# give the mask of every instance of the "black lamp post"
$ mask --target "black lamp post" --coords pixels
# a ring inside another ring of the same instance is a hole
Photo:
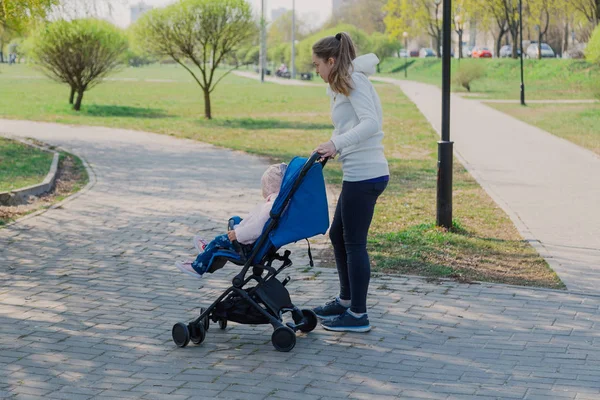
[[[523,56],[524,58],[523,45],[523,29],[522,6],[522,0],[519,0],[519,7],[520,29],[520,60],[521,78],[520,93],[520,97],[521,105],[524,106],[526,105],[525,100],[525,92],[524,75]]]
[[[404,39],[405,55],[405,78],[407,78],[407,74],[408,62],[407,63],[408,55],[408,45],[407,47],[408,32],[405,31],[403,34]]]
[[[452,12],[452,0],[443,0],[443,6],[442,65],[443,69],[442,80],[442,118],[441,141],[438,142],[438,164],[437,187],[437,206],[436,225],[450,229],[452,226],[452,186],[453,142],[450,141],[450,102],[451,80],[451,34]]]

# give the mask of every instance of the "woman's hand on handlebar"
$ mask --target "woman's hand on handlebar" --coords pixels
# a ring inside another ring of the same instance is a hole
[[[227,232],[227,235],[230,241],[232,242],[237,240],[237,236],[236,235],[235,230],[231,230]]]
[[[335,154],[336,154],[337,150],[333,142],[331,140],[329,141],[321,144],[314,150],[322,156],[322,159],[327,158],[334,158]]]

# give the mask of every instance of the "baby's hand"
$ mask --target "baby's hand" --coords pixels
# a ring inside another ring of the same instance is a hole
[[[237,239],[236,235],[235,230],[229,230],[227,234],[230,241],[232,242],[236,240],[238,240]]]

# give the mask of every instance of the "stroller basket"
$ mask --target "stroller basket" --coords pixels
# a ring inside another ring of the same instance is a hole
[[[270,218],[259,238],[251,248],[243,248],[234,240],[233,244],[236,251],[224,250],[216,252],[210,261],[208,270],[210,274],[230,263],[242,266],[241,270],[232,280],[232,285],[207,308],[201,308],[199,317],[188,323],[179,322],[173,326],[172,333],[173,339],[177,346],[184,347],[191,341],[197,345],[203,342],[210,325],[210,320],[218,323],[221,329],[226,329],[228,320],[242,324],[271,324],[274,329],[271,339],[275,348],[280,351],[289,351],[295,346],[296,340],[295,331],[310,332],[317,326],[317,317],[311,309],[299,309],[293,305],[286,287],[289,277],[281,282],[277,277],[280,272],[293,264],[289,257],[291,253],[287,249],[282,255],[277,252],[282,246],[320,234],[325,234],[329,226],[328,206],[322,169],[327,162],[315,152],[309,159],[297,157],[290,162],[283,178],[280,191],[271,210]],[[283,323],[283,315],[290,311],[294,322]],[[272,264],[282,262],[277,268]],[[248,274],[251,267],[252,273]]]

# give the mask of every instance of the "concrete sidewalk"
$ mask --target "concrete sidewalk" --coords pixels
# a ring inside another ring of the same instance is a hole
[[[570,290],[598,292],[600,285],[600,158],[592,152],[493,109],[475,100],[469,100],[452,95],[451,138],[454,142],[455,153],[469,171],[502,208],[507,212],[525,239],[531,242],[559,275]],[[434,86],[415,82],[379,77],[376,79],[398,85],[417,106],[439,133],[441,130],[441,90]]]

